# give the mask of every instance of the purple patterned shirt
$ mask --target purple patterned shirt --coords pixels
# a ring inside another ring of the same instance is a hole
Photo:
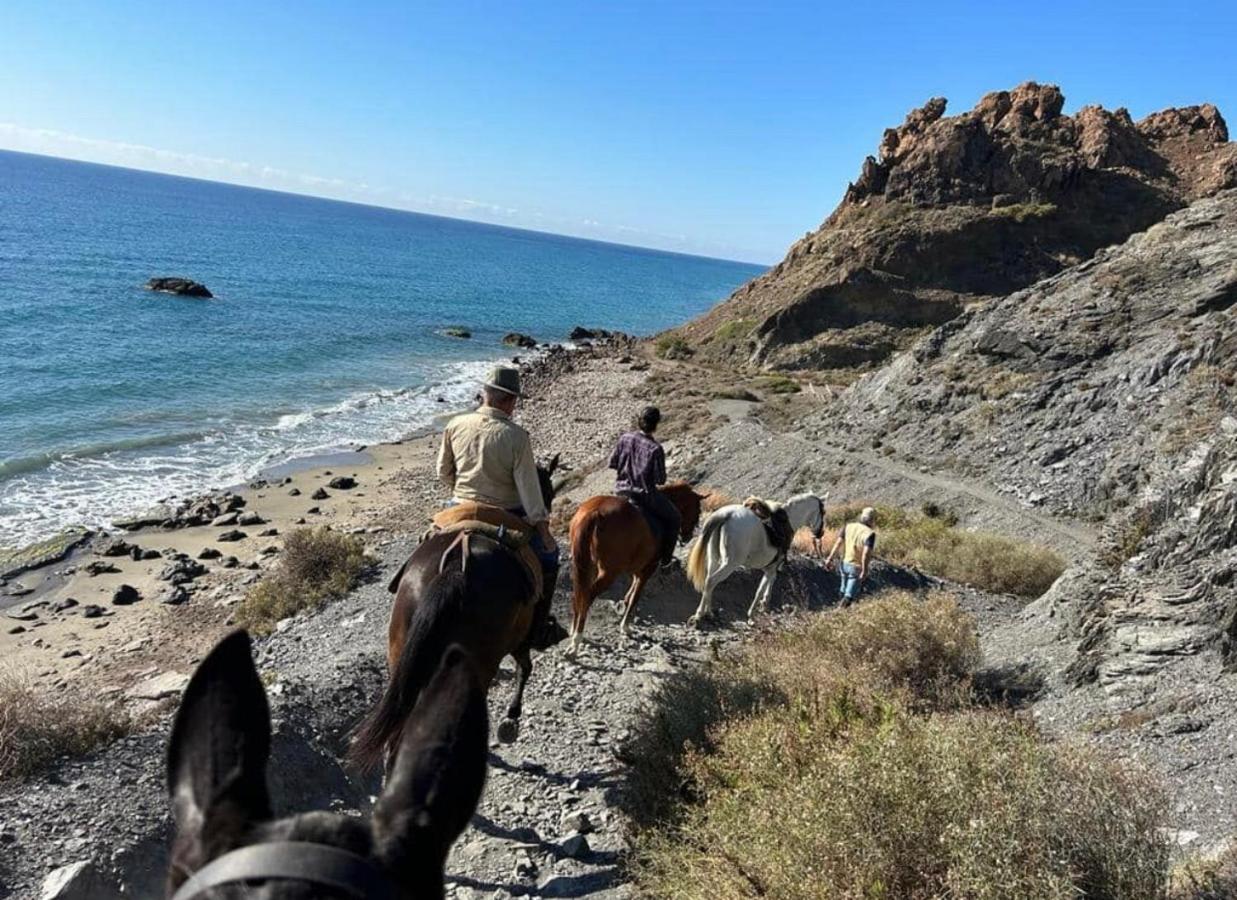
[[[658,486],[666,482],[664,449],[656,440],[640,431],[632,431],[622,435],[609,461],[609,468],[616,470],[616,490],[620,492],[630,491],[653,494]]]

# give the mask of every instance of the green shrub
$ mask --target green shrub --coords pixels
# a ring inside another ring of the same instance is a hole
[[[780,900],[936,900],[1061,900],[1080,897],[1133,900],[1163,896],[1169,853],[1159,829],[1166,808],[1160,791],[1141,776],[1086,752],[1043,739],[1032,726],[1006,714],[971,709],[967,687],[980,661],[973,620],[948,596],[897,593],[845,610],[803,617],[789,630],[759,637],[746,647],[665,684],[652,717],[636,731],[628,795],[634,823],[632,870],[642,895],[673,900],[776,897]]]
[[[1169,850],[1157,830],[1165,807],[1160,793],[1138,776],[1092,754],[1043,740],[1032,727],[1004,714],[975,713],[916,716],[897,709],[877,720],[852,718],[840,729],[836,720],[783,706],[731,723],[719,734],[714,754],[692,754],[688,764],[702,797],[679,825],[659,829],[642,837],[634,870],[645,895],[668,899],[776,897],[780,900],[962,898],[969,900],[1063,900],[1080,897],[1139,900],[1161,896]]]
[[[735,319],[723,323],[714,331],[714,338],[720,342],[727,343],[741,340],[751,334],[756,325],[756,321],[749,319]]]
[[[798,382],[785,375],[775,374],[760,377],[757,382],[760,388],[771,394],[791,394],[801,392],[801,387]]]
[[[661,335],[655,342],[654,351],[659,358],[674,360],[683,360],[691,357],[694,351],[685,339],[679,335],[671,334]]]
[[[1051,203],[1038,203],[1028,202],[1008,206],[996,207],[991,210],[992,215],[1012,219],[1020,224],[1030,220],[1047,218],[1057,213],[1057,206]]]
[[[629,814],[638,825],[653,823],[667,816],[689,779],[681,766],[684,753],[711,749],[710,731],[718,722],[741,718],[767,705],[788,704],[818,712],[827,708],[839,722],[854,714],[877,715],[888,701],[875,699],[878,690],[895,696],[910,708],[954,708],[959,702],[980,655],[973,620],[947,595],[931,595],[921,600],[906,592],[889,592],[844,614],[807,616],[785,631],[763,635],[736,652],[673,677],[662,686],[654,712],[636,727],[629,752],[637,763],[629,773],[625,798]]]
[[[747,402],[760,402],[760,398],[749,390],[738,387],[718,389],[713,395],[715,399],[732,400],[737,400]]]
[[[51,692],[12,672],[5,672],[0,677],[0,781],[33,774],[58,758],[84,754],[129,732],[135,724],[123,710],[92,697]]]
[[[269,633],[276,622],[305,610],[316,609],[329,600],[341,596],[351,589],[371,563],[359,538],[338,533],[322,525],[321,527],[296,529],[287,536],[278,567],[248,591],[237,608],[237,622],[258,634]]]

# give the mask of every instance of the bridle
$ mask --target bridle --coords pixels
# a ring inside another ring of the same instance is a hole
[[[371,861],[354,853],[326,844],[287,841],[256,844],[233,850],[217,858],[191,875],[174,894],[172,900],[188,900],[216,887],[244,882],[280,880],[303,882],[342,891],[361,900],[400,900],[401,895],[388,876]]]

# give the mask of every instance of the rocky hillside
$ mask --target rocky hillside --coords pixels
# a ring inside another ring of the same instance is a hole
[[[1207,105],[1165,110],[1135,123],[1127,111],[1090,106],[1063,116],[1064,96],[1056,86],[1025,83],[1014,90],[989,93],[971,111],[947,118],[945,98],[932,98],[899,127],[886,130],[877,157],[869,157],[840,205],[819,228],[793,245],[784,260],[681,331],[700,359],[794,370],[818,370],[871,366],[912,343],[923,331],[993,297],[1006,295],[1091,257],[1098,249],[1120,242],[1194,200],[1237,184],[1237,149],[1217,108]]]
[[[1096,558],[1077,568],[1042,605],[1039,613],[1057,619],[1080,644],[1068,667],[1072,678],[1138,697],[1158,689],[1160,670],[1183,659],[1211,670],[1237,667],[1237,391],[1237,190],[1225,190],[1188,208],[1086,262],[947,323],[884,369],[860,379],[840,397],[831,419],[876,454],[983,480],[1023,503],[1063,516],[1102,522]]]

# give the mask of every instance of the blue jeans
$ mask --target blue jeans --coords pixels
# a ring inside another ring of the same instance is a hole
[[[860,569],[856,565],[843,562],[839,568],[840,578],[840,596],[844,604],[848,604],[857,599],[861,588]]]

